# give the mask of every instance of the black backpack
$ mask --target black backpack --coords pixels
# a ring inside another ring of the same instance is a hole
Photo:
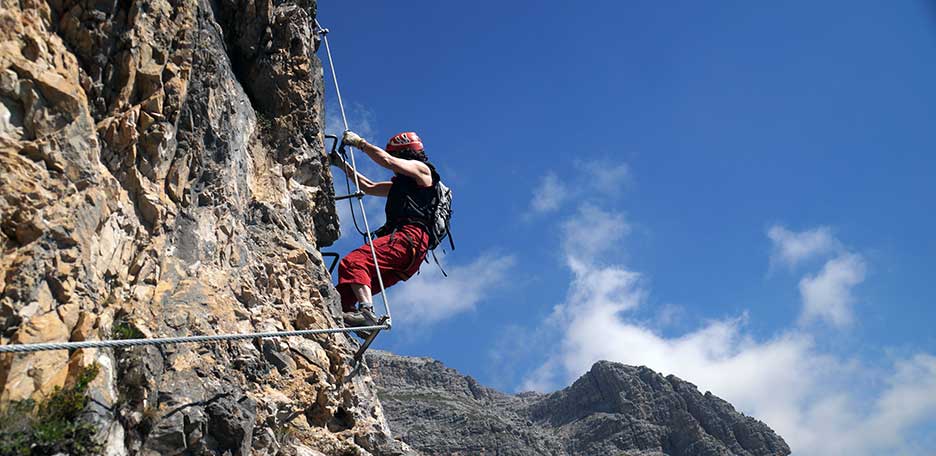
[[[432,202],[430,220],[431,224],[428,228],[429,234],[429,249],[434,250],[447,236],[452,250],[456,249],[450,231],[450,224],[452,213],[452,206],[453,194],[451,190],[439,180],[436,184],[436,196]]]
[[[375,232],[375,235],[380,236],[392,233],[400,226],[407,223],[417,223],[428,232],[428,250],[432,251],[433,259],[442,271],[443,275],[448,276],[439,263],[434,250],[448,237],[451,250],[456,249],[450,230],[452,208],[453,192],[441,180],[433,165],[427,163],[432,172],[434,183],[432,189],[416,189],[415,181],[411,178],[407,178],[399,183],[395,183],[388,197],[388,204],[386,208],[387,223]],[[400,192],[396,193],[396,185],[402,185]],[[411,194],[407,192],[416,190],[418,194]]]

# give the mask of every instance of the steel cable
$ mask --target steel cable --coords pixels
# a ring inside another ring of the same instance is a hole
[[[0,353],[24,353],[55,350],[68,350],[88,348],[119,348],[135,346],[180,344],[187,343],[211,343],[235,340],[300,336],[359,331],[367,331],[389,329],[386,324],[377,326],[372,326],[348,328],[331,328],[253,333],[227,334],[141,339],[98,340],[69,342],[54,342],[30,344],[14,344],[0,345]]]
[[[0,353],[26,353],[55,350],[68,350],[88,348],[118,348],[136,346],[147,346],[189,343],[212,343],[224,341],[299,336],[364,331],[391,330],[390,317],[390,308],[382,278],[380,272],[371,232],[367,220],[362,197],[358,195],[367,239],[377,271],[378,281],[386,312],[386,323],[381,325],[346,328],[331,328],[255,333],[225,334],[145,339],[127,339],[66,342],[54,342],[27,344],[12,344],[0,345]],[[328,30],[321,27],[316,19],[315,24],[324,41],[345,131],[349,129],[327,37]],[[355,180],[356,193],[360,194],[360,185],[357,173],[355,171]],[[352,168],[356,170],[353,148],[350,154]]]
[[[363,198],[359,196],[358,199],[366,234],[367,242],[370,248],[375,267],[377,271],[377,276],[381,297],[385,308],[387,319],[388,330],[392,320],[390,306],[376,254],[371,231],[368,223]],[[349,131],[349,127],[337,78],[334,64],[327,35],[329,31],[321,26],[316,18],[315,24],[324,43],[337,98],[345,131]],[[350,154],[351,162],[351,166],[353,170],[356,193],[361,193],[354,152],[352,147]]]

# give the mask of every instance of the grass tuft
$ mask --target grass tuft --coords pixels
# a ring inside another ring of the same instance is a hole
[[[112,327],[112,335],[113,339],[121,340],[134,339],[141,339],[146,337],[138,328],[127,321],[119,318],[119,320],[115,321]]]
[[[89,399],[87,393],[88,386],[99,373],[99,366],[95,364],[83,369],[73,387],[62,389],[58,388],[50,395],[38,403],[31,399],[11,402],[4,410],[0,411],[0,454],[18,456],[67,454],[75,456],[91,455],[99,453],[100,446],[94,439],[97,430],[94,426],[81,418]]]

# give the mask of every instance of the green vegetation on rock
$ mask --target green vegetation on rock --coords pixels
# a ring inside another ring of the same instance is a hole
[[[137,328],[128,322],[123,320],[114,322],[112,330],[113,334],[113,338],[118,340],[137,339],[145,338],[145,335]]]
[[[43,455],[66,454],[74,456],[97,454],[100,447],[94,440],[96,429],[92,424],[80,418],[88,402],[87,390],[90,383],[98,374],[99,368],[96,364],[83,369],[72,388],[57,389],[50,395],[38,403],[30,399],[12,402],[0,413],[0,455]]]

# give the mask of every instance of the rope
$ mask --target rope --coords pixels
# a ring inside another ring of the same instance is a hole
[[[189,343],[211,343],[235,340],[287,337],[358,331],[369,331],[389,329],[389,324],[375,326],[366,326],[350,328],[332,328],[286,331],[255,333],[228,334],[142,339],[102,340],[71,342],[56,342],[32,344],[16,344],[0,345],[0,353],[24,353],[55,350],[68,350],[88,348],[119,348],[135,346],[142,346],[167,345]]]
[[[380,292],[388,320],[387,321],[387,329],[390,329],[391,321],[392,320],[390,306],[376,254],[371,231],[367,220],[365,207],[362,197],[357,197],[361,212],[366,234],[367,243],[370,247],[372,257],[377,273],[378,283],[380,287]],[[331,73],[345,131],[349,131],[349,126],[345,112],[334,64],[327,35],[329,30],[322,27],[315,18],[315,24],[324,43]],[[350,155],[352,168],[354,171],[354,178],[356,193],[361,193],[354,152],[352,147]]]

